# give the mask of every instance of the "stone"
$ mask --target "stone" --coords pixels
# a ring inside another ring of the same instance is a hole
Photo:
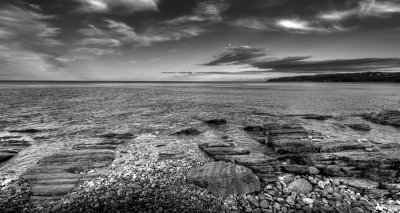
[[[375,181],[367,179],[361,178],[360,178],[340,177],[336,178],[331,178],[340,180],[343,183],[347,185],[358,189],[365,190],[370,190],[375,189],[379,187],[379,183]]]
[[[362,115],[362,117],[366,120],[376,123],[384,125],[390,125],[396,127],[400,127],[400,110],[381,110],[381,111],[369,113]]]
[[[43,131],[45,130],[30,128],[26,128],[28,129],[21,129],[13,130],[9,130],[10,133],[38,133]]]
[[[304,116],[303,117],[304,119],[315,120],[323,121],[333,117],[332,115],[323,115],[312,114]]]
[[[293,196],[288,196],[286,199],[286,201],[288,204],[293,206],[294,204],[295,206],[295,199],[297,199]]]
[[[292,164],[281,165],[283,171],[294,174],[307,175],[314,175],[319,174],[320,171],[315,167],[311,166],[307,166]]]
[[[250,154],[250,151],[247,149],[238,148],[228,147],[211,147],[209,148],[202,148],[203,151],[207,153],[207,154],[212,156],[217,155],[246,155]]]
[[[98,137],[110,139],[128,139],[135,138],[135,136],[133,134],[129,133],[108,133],[99,135],[95,136]]]
[[[270,141],[269,145],[277,152],[281,154],[290,153],[311,153],[316,151],[317,147],[312,142],[299,139],[291,139],[285,138],[283,139],[274,139]]]
[[[267,209],[269,206],[269,202],[267,200],[263,200],[261,201],[259,206],[263,209]]]
[[[348,127],[354,130],[361,131],[370,131],[371,129],[371,128],[368,124],[362,123],[353,123],[355,124],[351,124],[347,125],[350,126]]]
[[[212,193],[219,196],[227,196],[233,194],[245,194],[256,191],[260,191],[260,183],[258,177],[249,169],[245,167],[238,165],[221,161],[216,162],[211,162],[199,167],[193,168],[188,171],[187,178],[188,182],[207,189]]]
[[[192,136],[201,134],[202,133],[198,130],[194,128],[185,128],[187,129],[180,130],[171,134],[172,135],[183,135]]]
[[[310,198],[303,198],[302,200],[306,205],[310,205],[313,204],[314,200]]]
[[[299,193],[306,194],[312,191],[313,188],[311,184],[308,180],[302,178],[300,179],[294,180],[293,182],[289,183],[289,185],[284,189],[290,192],[295,191],[293,192]]]
[[[328,153],[344,151],[349,150],[363,149],[367,148],[367,145],[354,140],[346,141],[341,141],[335,140],[337,141],[332,141],[328,143],[321,144],[319,148],[320,152],[323,152]]]
[[[206,142],[208,143],[204,143],[197,145],[201,148],[206,148],[221,147],[231,147],[231,145],[229,143],[225,142]]]
[[[225,119],[210,119],[212,120],[207,120],[203,122],[210,125],[222,125],[227,124],[227,120]]]

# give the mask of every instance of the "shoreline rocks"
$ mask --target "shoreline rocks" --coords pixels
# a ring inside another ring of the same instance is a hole
[[[388,125],[396,127],[400,127],[400,110],[381,110],[381,111],[363,114],[362,117],[363,118],[374,123],[376,123],[384,125]]]
[[[254,175],[251,170],[245,167],[234,164],[221,161],[211,162],[199,167],[193,168],[188,172],[187,177],[188,182],[199,186],[208,189],[212,193],[216,195],[224,197],[233,194],[245,194],[256,191],[260,191],[260,183],[257,176]]]

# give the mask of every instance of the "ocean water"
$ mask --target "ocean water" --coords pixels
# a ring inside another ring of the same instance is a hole
[[[213,130],[202,124],[203,120],[213,118],[226,118],[230,124],[221,133],[230,135],[242,145],[257,148],[243,130],[243,126],[279,121],[287,121],[300,123],[307,127],[341,139],[352,138],[366,138],[387,143],[399,143],[400,130],[392,127],[373,124],[362,120],[357,114],[383,109],[400,109],[400,84],[297,83],[249,84],[191,84],[187,83],[175,84],[155,83],[151,84],[36,84],[29,85],[13,84],[0,84],[0,136],[18,135],[31,142],[32,146],[22,151],[14,158],[0,166],[0,177],[16,177],[43,157],[79,143],[89,143],[98,140],[94,135],[112,132],[142,134],[167,135],[177,130],[191,126],[199,129],[206,134],[214,134]],[[300,117],[284,115],[309,114],[333,114],[336,118],[323,122],[319,121],[305,120]],[[369,133],[361,133],[342,126],[353,122],[367,122],[374,128]],[[45,130],[36,134],[9,133],[8,130],[34,128]]]

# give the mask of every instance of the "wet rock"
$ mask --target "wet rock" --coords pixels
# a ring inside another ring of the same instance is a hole
[[[367,120],[372,122],[381,124],[386,125],[390,125],[396,127],[400,127],[400,110],[381,110],[383,111],[369,113],[362,115],[363,118]]]
[[[319,174],[319,170],[315,167],[309,166],[298,165],[292,164],[286,164],[288,165],[283,165],[281,166],[283,170],[283,171],[294,174],[301,174],[314,175]]]
[[[328,143],[324,143],[319,146],[320,153],[321,152],[326,152],[328,153],[333,152],[337,152],[349,150],[363,149],[367,148],[367,145],[364,143],[359,142],[355,140],[352,140],[348,141],[333,141]]]
[[[199,186],[207,189],[214,194],[220,196],[226,196],[234,193],[239,194],[245,194],[256,191],[260,191],[260,183],[257,176],[255,176],[251,170],[245,167],[234,164],[221,161],[216,162],[211,162],[199,167],[193,168],[188,172],[187,177],[188,182],[192,183]]]
[[[0,150],[0,163],[7,161],[18,154],[19,153],[12,153],[2,150]]]
[[[313,114],[309,115],[303,116],[304,119],[316,120],[320,120],[321,121],[326,120],[333,117],[334,116],[328,115],[320,115]]]
[[[136,137],[133,134],[129,133],[109,133],[105,134],[97,135],[97,137],[112,139],[112,138],[117,139],[130,139]]]
[[[318,149],[317,148],[314,143],[311,142],[298,139],[277,139],[273,140],[269,143],[272,148],[277,152],[281,154],[290,153],[299,153],[314,152]]]
[[[225,119],[210,119],[212,120],[207,120],[203,122],[207,124],[210,125],[222,125],[227,124],[227,120]]]
[[[5,140],[0,141],[0,163],[5,162],[9,160],[13,157],[17,155],[20,151],[32,145],[27,141],[23,140],[17,140],[13,139],[9,140],[7,139],[3,139]]]
[[[208,143],[204,143],[197,145],[201,148],[206,148],[221,147],[231,147],[231,144],[230,144],[226,142],[206,142]]]
[[[294,180],[293,182],[289,183],[289,184],[285,189],[286,191],[293,192],[291,191],[298,193],[306,194],[312,191],[313,188],[311,184],[308,180],[302,178],[300,179]]]
[[[371,129],[370,125],[363,123],[356,123],[354,124],[350,124],[348,125],[351,129],[359,131],[370,131]]]
[[[331,179],[335,179],[340,181],[340,182],[352,187],[359,189],[371,190],[379,187],[379,183],[375,181],[367,179],[360,178],[342,177],[336,177]]]
[[[38,133],[43,131],[43,130],[31,128],[29,128],[25,129],[11,130],[8,131],[11,133]]]
[[[212,147],[208,148],[202,148],[203,151],[207,153],[207,154],[212,156],[217,155],[247,155],[251,152],[247,149],[238,148],[228,147]]]
[[[187,136],[194,135],[198,135],[202,133],[198,130],[194,128],[188,128],[186,129],[180,130],[171,134],[172,135],[189,135]]]

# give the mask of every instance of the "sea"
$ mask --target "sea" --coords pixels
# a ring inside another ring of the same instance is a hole
[[[7,162],[0,165],[0,178],[16,178],[43,157],[71,147],[75,144],[92,142],[99,139],[95,135],[113,132],[122,133],[166,135],[183,128],[194,127],[206,133],[213,130],[203,125],[204,119],[225,118],[228,122],[228,127],[224,132],[243,142],[242,146],[252,146],[242,127],[249,125],[260,125],[270,122],[297,122],[306,127],[340,139],[354,139],[365,138],[385,143],[400,143],[400,130],[393,127],[370,123],[362,119],[359,115],[383,109],[400,109],[400,84],[356,83],[0,83],[0,136],[21,136],[23,140],[29,141],[32,145]],[[351,123],[368,123],[373,129],[368,132],[359,132],[346,127]],[[334,115],[334,118],[324,121],[306,120],[301,117],[306,114]],[[40,129],[39,133],[10,133],[9,130],[20,130],[29,128]]]

